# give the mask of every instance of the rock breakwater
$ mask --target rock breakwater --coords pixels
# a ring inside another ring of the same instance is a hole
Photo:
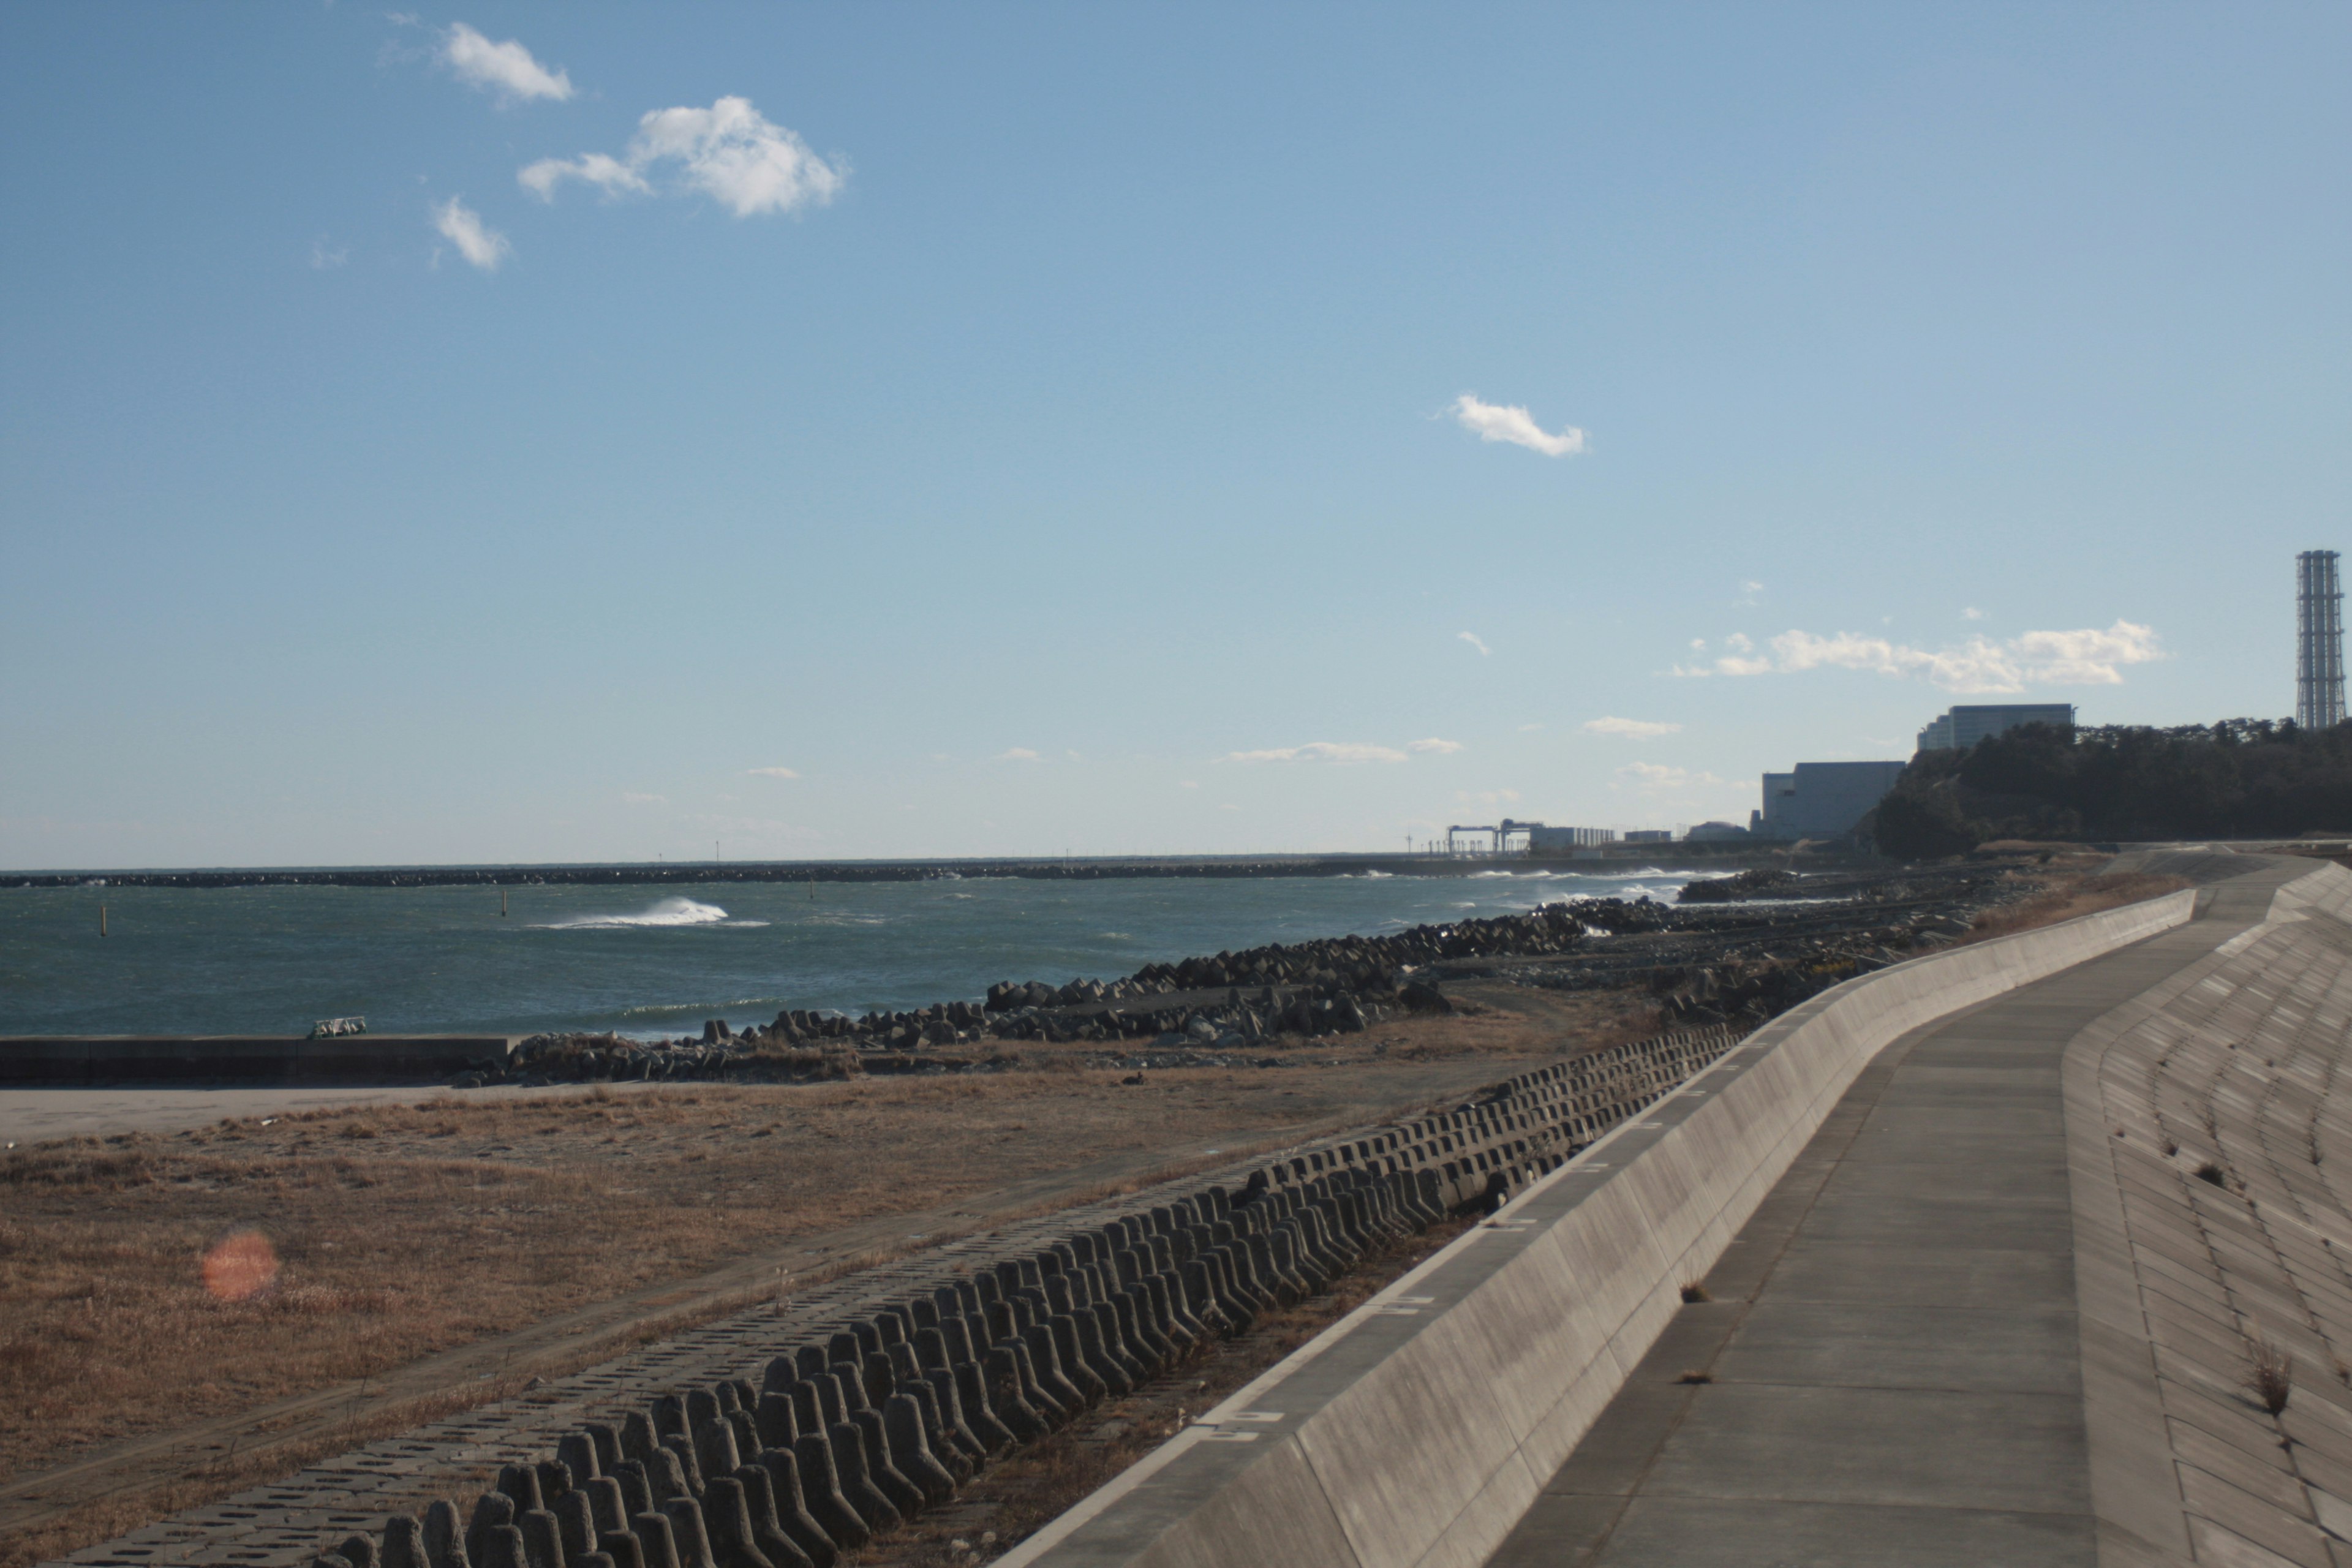
[[[862,1015],[787,1008],[768,1024],[738,1030],[724,1020],[707,1020],[700,1037],[651,1044],[606,1036],[540,1036],[524,1042],[505,1063],[482,1062],[460,1082],[548,1083],[595,1079],[845,1077],[861,1071],[992,1071],[1016,1065],[1023,1043],[1219,1052],[1227,1058],[1296,1041],[1361,1033],[1393,1016],[1452,1011],[1447,982],[1486,977],[1565,991],[1630,985],[1646,988],[1670,1023],[1760,1022],[1834,984],[1963,932],[1975,913],[2028,890],[1994,868],[1965,867],[1903,877],[1743,875],[1684,909],[1646,899],[1567,899],[1522,913],[1252,948],[1145,965],[1121,978],[998,982],[981,998]]]

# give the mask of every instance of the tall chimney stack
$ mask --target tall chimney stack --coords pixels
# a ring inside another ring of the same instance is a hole
[[[2298,636],[2296,723],[2306,731],[2331,728],[2346,720],[2342,642],[2341,601],[2337,572],[2338,552],[2311,551],[2298,554]]]

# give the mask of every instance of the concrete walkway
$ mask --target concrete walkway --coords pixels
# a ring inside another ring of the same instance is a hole
[[[1685,1307],[1490,1563],[1500,1566],[1738,1564],[2088,1565],[2099,1562],[2085,1420],[2062,1055],[2084,1028],[2262,918],[2274,887],[2304,868],[2272,864],[2213,887],[2193,923],[1942,1020],[1896,1040],[1865,1071],[1705,1282],[1713,1300]]]

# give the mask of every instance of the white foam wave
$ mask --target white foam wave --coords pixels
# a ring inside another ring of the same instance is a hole
[[[681,897],[666,898],[634,914],[588,914],[550,923],[541,929],[568,930],[685,927],[725,923],[747,926],[762,925],[767,922],[730,921],[725,909]]]

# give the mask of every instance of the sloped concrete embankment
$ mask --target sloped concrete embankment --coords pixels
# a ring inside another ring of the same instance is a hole
[[[2200,1563],[2326,1565],[2352,1561],[2352,1099],[2346,1042],[2352,1037],[2352,872],[2330,865],[2281,887],[2248,929],[2083,1031],[2065,1054],[2064,1084],[2091,1487],[2102,1564]]]
[[[1008,1566],[1189,1568],[1276,1562],[1351,1568],[1421,1568],[1481,1563],[1503,1538],[1651,1345],[1680,1301],[1681,1286],[1704,1276],[1874,1055],[1909,1029],[2189,921],[2197,894],[2189,891],[1911,962],[1841,985],[1775,1021],[1637,1121],[1622,1126],[1002,1561]]]

